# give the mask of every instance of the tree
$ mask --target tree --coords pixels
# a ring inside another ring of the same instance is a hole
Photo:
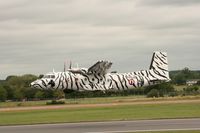
[[[57,99],[60,99],[65,97],[64,92],[61,90],[55,90],[53,94],[53,97]]]
[[[7,98],[7,92],[5,88],[2,87],[4,86],[0,86],[0,101],[5,101]]]
[[[200,71],[194,71],[188,70],[190,69],[186,67],[180,71],[174,71],[170,72],[170,76],[172,80],[172,82],[176,84],[181,85],[185,84],[188,79],[200,79]]]
[[[35,98],[39,99],[43,99],[44,97],[44,92],[40,91],[37,91],[34,96]]]
[[[24,94],[20,89],[16,89],[14,92],[14,99],[19,101],[24,99],[25,97],[24,98]]]
[[[175,90],[172,84],[170,83],[160,83],[162,84],[152,85],[154,86],[149,86],[145,88],[145,93],[148,94],[151,90],[155,89],[158,90],[159,94],[159,96],[164,96],[164,94],[168,94],[170,92],[174,92]]]
[[[37,77],[37,76],[29,74],[25,74],[27,75],[19,76],[8,76],[5,81],[4,86],[6,87],[3,87],[7,90],[8,94],[8,98],[10,99],[21,100],[26,98],[27,99],[34,98],[34,96],[36,92],[36,90],[29,87],[30,83],[38,78]]]
[[[147,97],[159,97],[160,95],[159,96],[159,91],[155,89],[152,89],[149,93],[148,91]]]
[[[7,99],[14,99],[14,92],[15,90],[8,85],[6,84],[7,85],[3,85],[3,86],[7,92]]]
[[[36,89],[35,89],[28,87],[29,88],[25,88],[24,91],[24,95],[28,100],[31,99],[35,98],[35,94],[39,91]]]

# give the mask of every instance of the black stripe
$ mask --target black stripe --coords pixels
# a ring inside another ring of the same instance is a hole
[[[123,80],[125,81],[125,85],[128,90],[127,82],[124,75],[122,73]]]
[[[163,71],[164,71],[168,72],[169,71],[158,66],[157,67]]]
[[[154,63],[156,63],[157,65],[161,65],[156,61],[154,59]]]
[[[65,81],[66,85],[65,89],[68,89],[68,81],[65,77]]]
[[[76,77],[72,77],[74,78],[77,89],[78,91],[79,89],[79,88],[78,84],[76,80]]]
[[[47,87],[46,83],[44,82],[46,81],[41,80],[43,85],[46,87]]]
[[[157,55],[157,59],[158,57],[161,61],[163,63],[167,65],[168,65],[164,60]]]
[[[141,87],[144,86],[144,81],[145,81],[144,77],[141,76],[140,78],[141,78],[142,83]]]
[[[146,76],[149,77],[149,74],[147,70],[144,72],[146,72]]]
[[[59,72],[58,74],[58,78],[57,78],[59,82],[57,87],[56,88],[57,90],[60,85],[60,80],[61,78]]]
[[[166,58],[162,56],[160,57],[165,60],[166,60]]]
[[[96,75],[95,73],[94,76],[97,80],[97,83],[99,83],[99,80],[97,76]]]
[[[150,84],[150,80],[148,71],[146,69],[146,76],[149,86]]]
[[[160,54],[166,58],[167,58],[166,54],[165,56],[161,51]]]
[[[142,77],[145,78],[148,83],[149,84],[150,84],[149,80],[146,76]]]
[[[109,75],[111,79],[115,82],[117,89],[120,90],[120,89],[117,83],[111,75]]]
[[[68,89],[68,81],[69,83],[68,78],[65,71],[64,75],[65,77],[64,76],[66,84],[66,88],[64,89]]]
[[[84,82],[82,78],[81,80],[82,84],[87,88],[88,88]]]
[[[84,89],[83,85],[79,82],[79,86],[80,85],[82,89]]]
[[[119,75],[117,73],[117,76],[120,82],[123,89],[124,91],[124,87],[123,84]]]
[[[73,81],[71,73],[69,73],[69,75],[71,82],[71,89],[73,89]]]
[[[112,87],[113,89],[112,82],[111,78],[110,80],[109,78],[110,83],[109,88],[111,88]]]
[[[97,90],[98,89],[96,85],[97,84],[93,84],[94,88]]]
[[[152,66],[154,61],[155,53],[153,53],[152,60],[151,61],[150,68],[148,69],[152,69]]]
[[[154,73],[161,77],[166,78],[168,77],[165,76],[160,74],[159,71],[158,71],[154,69],[153,68]]]
[[[58,75],[56,79],[55,78],[55,82],[59,77],[59,72]]]
[[[86,75],[84,75],[87,79],[89,83],[93,83],[89,80],[91,79]]]
[[[61,84],[62,82],[62,91],[65,87],[64,86],[65,81],[64,83],[65,79],[64,72],[63,71],[62,76],[61,80],[62,78]]]
[[[142,76],[144,76],[146,75],[142,72],[144,71],[142,71],[140,72]]]
[[[37,89],[37,85],[38,86],[44,90],[44,88],[39,84],[35,84],[33,85],[35,88],[35,85]]]
[[[105,82],[103,83],[103,87],[106,91],[107,89],[105,85]]]
[[[133,84],[133,86],[136,87],[134,88],[139,87],[139,81],[138,76],[135,76],[136,81],[137,79],[137,84]]]
[[[153,76],[151,77],[156,78],[151,72],[150,70],[149,72],[150,76]]]
[[[94,85],[94,84],[90,82],[89,84],[93,91]]]

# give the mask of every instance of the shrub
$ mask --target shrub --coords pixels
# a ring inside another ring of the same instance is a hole
[[[178,92],[174,91],[175,92],[170,92],[169,91],[168,96],[173,97],[178,96]]]
[[[147,95],[147,97],[159,97],[159,91],[155,89],[152,89]]]
[[[65,104],[65,101],[61,101],[53,100],[49,102],[46,102],[46,105],[54,105],[61,104]]]
[[[7,98],[7,93],[6,89],[4,89],[1,85],[0,87],[0,101],[5,101]]]

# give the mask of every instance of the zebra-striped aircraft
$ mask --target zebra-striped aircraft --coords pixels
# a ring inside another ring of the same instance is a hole
[[[48,73],[41,78],[31,83],[31,86],[35,88],[46,89],[57,89],[66,90],[87,91],[91,91],[100,90],[104,91],[111,90],[116,91],[121,90],[125,90],[140,87],[152,85],[157,84],[162,82],[166,82],[170,81],[168,68],[167,53],[163,52],[154,52],[153,55],[149,70],[143,70],[135,72],[123,73],[118,73],[114,72],[108,73],[108,71],[111,67],[113,63],[106,61],[99,61],[88,69],[84,68],[71,68],[66,71],[62,72],[54,72]]]

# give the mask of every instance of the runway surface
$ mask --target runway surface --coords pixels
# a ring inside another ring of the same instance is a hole
[[[173,119],[153,120],[145,120],[125,121],[121,121],[101,122],[93,122],[73,123],[53,124],[30,125],[14,126],[0,126],[0,133],[120,133],[131,132],[152,131],[162,131],[167,130],[165,131],[176,130],[200,130],[200,118],[195,118],[197,119]]]

